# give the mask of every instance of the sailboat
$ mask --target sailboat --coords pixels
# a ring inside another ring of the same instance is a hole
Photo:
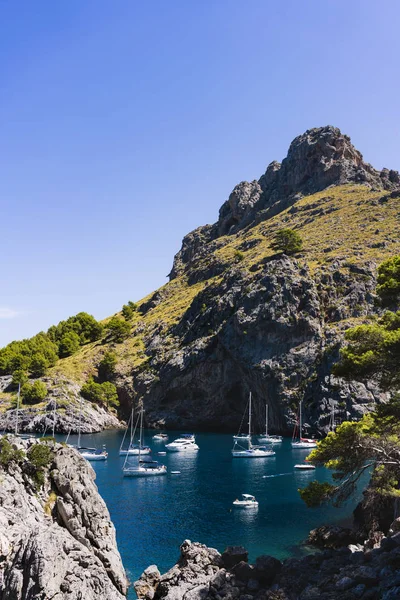
[[[142,460],[141,455],[143,428],[143,403],[142,405],[140,415],[139,449],[138,453],[137,462],[134,466],[127,466],[127,462],[129,458],[129,454],[126,455],[123,467],[123,476],[134,477],[138,477],[159,476],[167,474],[167,469],[165,465],[160,465],[157,461],[149,460]]]
[[[302,401],[300,401],[299,410],[299,417],[298,438],[296,441],[297,435],[297,422],[294,429],[292,442],[291,445],[293,449],[305,449],[314,448],[317,446],[317,442],[312,439],[302,437]]]
[[[249,419],[248,423],[249,425],[248,434],[244,441],[240,439],[235,439],[234,444],[232,451],[232,456],[235,458],[257,458],[274,456],[275,452],[264,447],[260,446],[254,446],[251,441],[252,437],[251,430],[252,402],[252,396],[250,391],[249,398]],[[247,448],[243,447],[240,442],[245,443],[247,442]]]
[[[96,448],[86,447],[81,446],[81,428],[82,406],[82,398],[81,396],[80,405],[79,417],[78,434],[78,443],[76,447],[78,451],[82,457],[89,461],[103,461],[107,459],[108,455],[104,444],[101,450]]]
[[[274,444],[278,443],[282,443],[283,439],[283,437],[282,436],[274,435],[269,435],[268,432],[268,406],[266,403],[266,416],[265,431],[265,435],[257,438],[260,443],[270,443]]]
[[[119,452],[119,456],[132,455],[139,455],[139,451],[141,455],[147,455],[151,453],[151,448],[148,446],[144,446],[141,439],[139,445],[133,443],[134,438],[138,423],[140,418],[140,414],[138,415],[136,423],[133,429],[133,419],[134,409],[132,408],[131,414],[126,431],[122,440]],[[129,429],[130,425],[130,441],[128,447],[124,449],[123,447],[126,435]]]
[[[20,437],[22,439],[27,439],[31,437],[31,435],[29,434],[20,434],[19,431],[19,417],[20,399],[21,385],[19,382],[18,387],[17,399],[16,414],[15,429],[14,434],[16,437]]]

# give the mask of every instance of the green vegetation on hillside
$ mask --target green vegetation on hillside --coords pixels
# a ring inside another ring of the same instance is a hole
[[[400,497],[400,395],[395,393],[387,404],[378,405],[375,411],[365,416],[358,422],[346,422],[339,426],[335,433],[331,432],[307,458],[314,465],[325,466],[333,471],[334,484],[313,482],[300,491],[300,495],[309,506],[315,506],[331,500],[337,505],[348,499],[355,490],[360,477],[367,471],[372,473],[370,489],[373,493],[382,496]],[[400,381],[398,367],[400,360],[400,311],[395,313],[387,311],[377,323],[350,328],[346,333],[347,346],[341,350],[340,359],[334,370],[337,375],[362,380],[377,378],[383,387],[393,392],[398,392]],[[379,296],[387,298],[387,290],[390,289],[391,302],[399,302],[400,287],[393,285],[393,266],[400,264],[400,257],[396,256],[384,262],[379,269],[379,284],[377,291]]]
[[[302,238],[299,233],[289,228],[285,228],[276,232],[271,243],[271,248],[276,251],[280,251],[286,254],[291,255],[301,251],[303,244]]]

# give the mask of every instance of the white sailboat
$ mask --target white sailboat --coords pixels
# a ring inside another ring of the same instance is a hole
[[[142,460],[141,457],[142,437],[143,427],[143,406],[142,404],[140,415],[139,451],[136,464],[132,466],[127,466],[127,462],[129,458],[129,454],[126,455],[123,467],[123,476],[134,477],[138,477],[159,476],[167,474],[167,469],[165,465],[160,465],[157,461],[147,460]]]
[[[244,441],[235,439],[234,444],[232,451],[232,456],[235,458],[253,458],[270,457],[275,455],[275,452],[266,448],[262,446],[253,446],[251,440],[252,435],[251,432],[252,401],[251,391],[249,397],[249,419],[248,423],[249,425],[248,434]],[[240,443],[247,443],[247,449]]]
[[[145,446],[142,442],[142,438],[139,444],[134,444],[134,438],[135,434],[140,418],[140,412],[139,414],[134,429],[133,426],[133,417],[134,411],[132,407],[131,414],[126,431],[122,440],[119,452],[119,456],[134,455],[139,455],[139,451],[141,455],[146,455],[151,454],[151,449],[149,446]],[[129,444],[127,448],[123,448],[126,435],[129,429],[130,425],[130,440]]]
[[[311,439],[302,437],[302,401],[300,401],[299,410],[299,436],[297,440],[294,439],[297,437],[297,423],[293,433],[293,437],[291,445],[293,449],[307,449],[316,448],[317,444],[316,440]]]
[[[76,447],[78,451],[82,457],[89,461],[103,461],[107,459],[108,455],[104,444],[101,450],[96,448],[86,447],[81,446],[81,428],[82,406],[82,398],[81,396],[80,405],[79,417],[78,434],[78,443]]]
[[[268,406],[266,403],[266,416],[265,431],[265,435],[257,438],[260,443],[269,443],[273,444],[282,443],[283,439],[283,437],[282,436],[274,435],[269,435],[268,432]]]

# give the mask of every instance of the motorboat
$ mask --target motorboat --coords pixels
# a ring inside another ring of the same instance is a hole
[[[160,433],[153,435],[153,439],[159,441],[163,441],[168,440],[168,434],[164,433]]]
[[[191,452],[199,450],[199,446],[195,442],[194,436],[191,437],[183,436],[179,438],[170,443],[165,445],[165,449],[170,452]]]
[[[159,476],[167,474],[167,467],[145,456],[144,460],[141,458],[143,445],[142,443],[143,437],[143,404],[141,405],[140,418],[139,440],[137,458],[135,457],[135,462],[132,466],[127,463],[131,455],[127,452],[122,470],[123,472],[123,476],[130,477],[146,477]],[[132,445],[132,436],[130,446]]]
[[[131,444],[125,449],[120,449],[119,453],[121,456],[128,455],[147,455],[151,454],[151,448],[148,446],[146,446],[138,444]]]
[[[317,447],[317,441],[313,439],[307,438],[302,438],[302,401],[300,401],[299,410],[299,426],[296,425],[294,429],[292,443],[291,442],[292,449],[311,449]],[[298,434],[298,440],[296,438]]]
[[[129,477],[138,477],[159,476],[167,474],[167,467],[158,463],[157,461],[143,461],[139,460],[137,465],[131,466],[125,466],[123,470],[123,475]]]
[[[241,500],[237,499],[233,502],[233,506],[241,508],[258,508],[258,502],[253,495],[247,494],[241,494]]]
[[[248,420],[249,425],[248,434],[244,437],[238,439],[234,439],[234,446],[232,450],[232,458],[262,458],[275,456],[275,452],[263,446],[254,446],[251,441],[252,437],[251,430],[252,404],[252,396],[250,391],[248,404],[249,410],[249,422]]]
[[[315,470],[315,466],[311,464],[305,463],[300,463],[302,464],[298,464],[294,465],[294,469],[301,470]]]
[[[107,459],[108,455],[104,445],[102,449],[82,447],[78,447],[77,449],[80,454],[84,458],[89,461],[103,461]]]

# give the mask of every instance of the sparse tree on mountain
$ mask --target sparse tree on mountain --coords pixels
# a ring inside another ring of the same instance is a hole
[[[302,250],[303,242],[301,237],[299,233],[289,228],[279,230],[275,235],[270,245],[274,251],[280,251],[284,253],[289,255],[294,254]]]

